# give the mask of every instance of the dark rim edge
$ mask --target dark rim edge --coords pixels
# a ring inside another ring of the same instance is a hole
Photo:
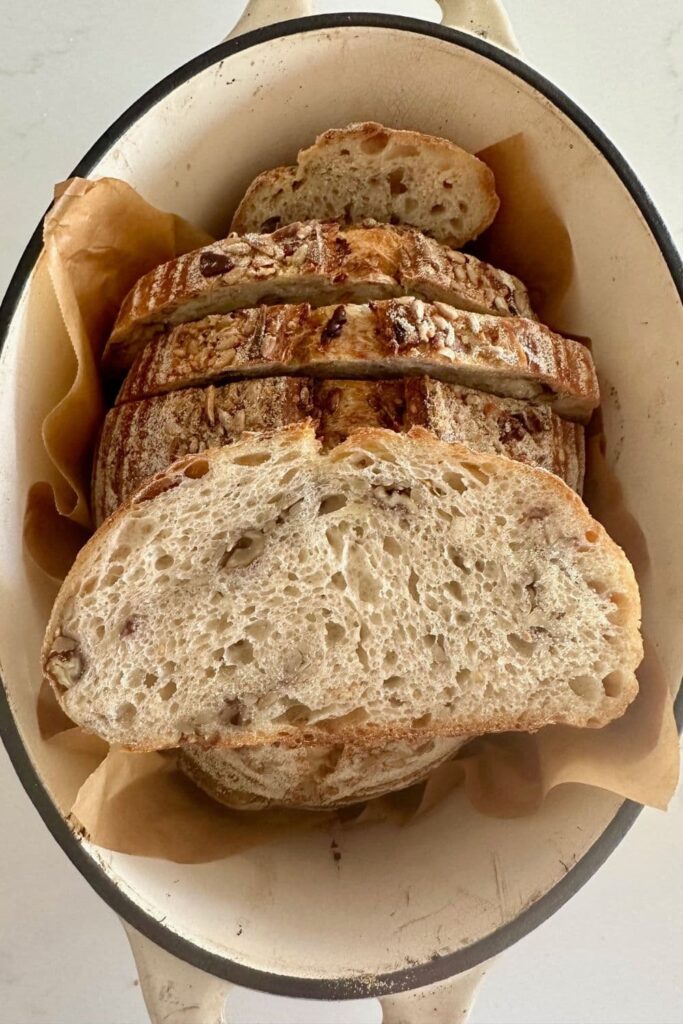
[[[253,989],[291,997],[322,999],[370,998],[420,987],[449,978],[488,960],[529,933],[568,901],[605,861],[635,821],[643,806],[626,799],[598,840],[555,886],[514,920],[463,950],[405,969],[376,976],[371,986],[352,978],[326,979],[286,976],[250,968],[213,953],[176,934],[123,893],[72,832],[48,794],[24,747],[4,686],[0,690],[0,734],[22,785],[52,834],[77,869],[111,908],[142,934],[177,957],[210,974]],[[509,70],[543,95],[578,126],[609,163],[637,205],[659,247],[679,295],[683,301],[683,264],[668,230],[643,185],[619,151],[581,108],[536,70],[505,51],[477,37],[425,21],[388,15],[320,15],[271,25],[219,44],[173,71],[145,93],[106,130],[69,175],[83,177],[139,117],[189,78],[235,53],[273,39],[306,32],[339,27],[384,28],[405,31],[438,38],[474,52]],[[0,307],[0,351],[4,345],[9,325],[42,246],[42,220],[22,255]],[[683,691],[675,702],[679,730],[683,721]]]

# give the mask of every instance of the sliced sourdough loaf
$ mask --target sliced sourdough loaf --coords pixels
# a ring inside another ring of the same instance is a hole
[[[634,672],[641,658],[639,592],[628,560],[567,485],[550,474],[508,459],[436,440],[428,431],[363,430],[324,454],[311,427],[298,424],[181,460],[153,479],[110,519],[81,551],[56,600],[45,638],[42,667],[66,713],[78,724],[130,749],[157,749],[189,743],[232,747],[277,742],[290,746],[353,742],[361,747],[401,739],[418,743],[436,736],[468,736],[503,730],[534,730],[551,723],[599,727],[622,713],[638,691]]]
[[[167,468],[177,458],[237,440],[243,432],[275,428],[310,417],[314,419],[324,447],[335,446],[360,427],[384,427],[401,431],[422,425],[444,440],[464,442],[478,451],[498,452],[554,472],[580,493],[584,462],[583,427],[557,418],[547,406],[533,406],[519,399],[501,398],[423,378],[369,381],[277,377],[237,382],[220,387],[190,388],[116,406],[107,415],[94,460],[92,484],[93,515],[98,526],[151,476]]]
[[[213,798],[230,807],[245,810],[258,810],[277,805],[302,809],[329,809],[368,800],[417,783],[456,752],[467,739],[435,737],[417,745],[406,741],[392,741],[377,747],[365,748],[343,743],[295,747],[276,746],[271,744],[233,749],[186,746],[179,751],[179,767]]]
[[[268,235],[235,235],[166,263],[140,279],[123,302],[103,357],[104,366],[112,371],[125,370],[148,341],[166,327],[262,303],[307,302],[316,306],[347,302],[361,302],[410,294],[430,300],[439,300],[463,309],[505,316],[533,316],[526,289],[516,278],[468,255],[450,249],[412,229],[382,225],[345,229],[334,223],[293,224]]]
[[[499,206],[493,174],[486,164],[452,142],[415,131],[390,129],[372,121],[326,131],[308,148],[299,153],[296,166],[275,168],[261,173],[249,187],[234,216],[231,230],[239,233],[272,231],[288,223],[312,219],[359,223],[371,217],[379,222],[409,224],[450,246],[459,247],[476,237],[492,223]]]
[[[117,402],[135,400],[172,389],[256,376],[291,374],[344,378],[380,378],[399,375],[422,375],[510,397],[527,398],[549,403],[559,415],[585,422],[599,402],[599,387],[590,351],[577,341],[566,339],[533,320],[465,313],[440,302],[431,304],[412,297],[360,305],[344,305],[311,309],[307,304],[265,307],[212,316],[176,328],[152,341],[138,357],[123,385]]]

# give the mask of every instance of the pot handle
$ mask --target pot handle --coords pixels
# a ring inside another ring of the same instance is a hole
[[[122,924],[127,936],[137,968],[140,986],[151,1024],[210,1024],[228,1024],[224,1014],[224,1004],[232,986],[230,982],[212,976],[166,952],[122,920]]]
[[[488,962],[447,980],[418,989],[379,998],[382,1009],[382,1024],[465,1024],[473,1006],[477,991],[486,972],[493,961]]]
[[[141,990],[151,1024],[205,1024],[230,1024],[225,1012],[226,999],[233,985],[182,961],[155,944],[122,920],[137,968]],[[465,1024],[473,1005],[477,990],[493,960],[432,986],[380,998],[383,1024]]]
[[[480,37],[518,56],[520,50],[507,14],[500,0],[438,0],[442,13],[442,24]],[[226,39],[231,39],[247,32],[279,22],[308,16],[314,14],[315,0],[278,0],[277,5],[271,0],[248,0],[241,17]]]

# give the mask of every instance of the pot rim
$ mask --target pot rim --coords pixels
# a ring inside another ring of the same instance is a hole
[[[127,896],[88,852],[57,809],[24,747],[4,683],[0,690],[0,733],[12,764],[31,801],[63,851],[100,897],[135,929],[173,955],[210,974],[247,988],[290,997],[332,1000],[371,998],[430,985],[468,970],[492,958],[539,926],[575,894],[597,871],[632,826],[643,806],[626,799],[605,830],[579,861],[551,889],[510,922],[471,945],[456,952],[405,968],[375,976],[371,984],[351,978],[314,978],[277,974],[246,966],[214,953],[173,931]],[[611,166],[632,197],[656,241],[677,290],[683,302],[683,263],[673,240],[647,192],[623,156],[587,114],[578,105],[539,72],[507,52],[473,35],[422,20],[389,15],[355,13],[298,18],[264,27],[218,44],[171,72],[134,102],[97,140],[68,177],[85,176],[133,123],[173,90],[203,70],[242,51],[271,40],[305,32],[344,27],[373,28],[399,30],[437,38],[473,52],[510,71],[548,99],[585,134]],[[0,307],[0,352],[4,345],[16,308],[42,248],[42,218],[18,263]],[[679,730],[683,724],[683,688],[674,704]]]

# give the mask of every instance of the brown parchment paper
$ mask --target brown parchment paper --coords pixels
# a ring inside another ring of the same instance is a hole
[[[64,322],[64,337],[51,340],[49,356],[56,366],[72,368],[70,385],[64,393],[55,394],[55,404],[43,422],[43,443],[58,472],[53,504],[56,512],[83,526],[89,526],[88,487],[92,447],[105,410],[98,370],[99,356],[123,299],[137,279],[157,265],[211,241],[211,237],[175,215],[161,212],[146,202],[127,183],[114,179],[74,179],[55,187],[55,203],[44,222],[44,241],[49,273]],[[45,551],[34,533],[27,543],[40,565],[53,556]],[[55,373],[55,381],[58,388],[61,374]]]
[[[508,817],[534,812],[552,787],[569,781],[592,785],[658,808],[665,808],[678,778],[678,745],[671,701],[679,680],[667,679],[646,636],[646,655],[638,674],[641,692],[622,718],[599,730],[551,726],[535,734],[504,734],[476,739],[419,786],[340,812],[235,812],[219,806],[195,788],[178,769],[171,754],[131,754],[85,735],[62,714],[49,688],[42,688],[37,710],[43,740],[58,747],[65,763],[64,803],[73,826],[101,846],[123,852],[189,862],[205,862],[300,831],[344,822],[351,829],[388,818],[404,823],[429,810],[456,786],[463,786],[472,804],[483,813]],[[87,501],[91,451],[105,407],[96,364],[120,301],[140,274],[184,251],[207,243],[208,237],[175,216],[155,210],[123,182],[74,180],[58,188],[58,197],[45,225],[45,252],[64,323],[63,336],[46,339],[46,363],[62,370],[54,379],[63,381],[68,366],[69,387],[55,392],[53,405],[43,424],[43,441],[55,468],[58,484],[36,481],[29,494],[25,522],[26,554],[53,579],[62,578],[87,534],[89,519]],[[502,202],[500,215],[476,247],[478,254],[519,275],[528,285],[541,318],[557,328],[556,311],[575,274],[570,236],[534,174],[522,135],[495,144],[481,154],[495,171]],[[601,420],[598,415],[589,429],[585,502],[627,553],[642,583],[650,569],[646,538],[624,503],[620,486],[607,467]]]

